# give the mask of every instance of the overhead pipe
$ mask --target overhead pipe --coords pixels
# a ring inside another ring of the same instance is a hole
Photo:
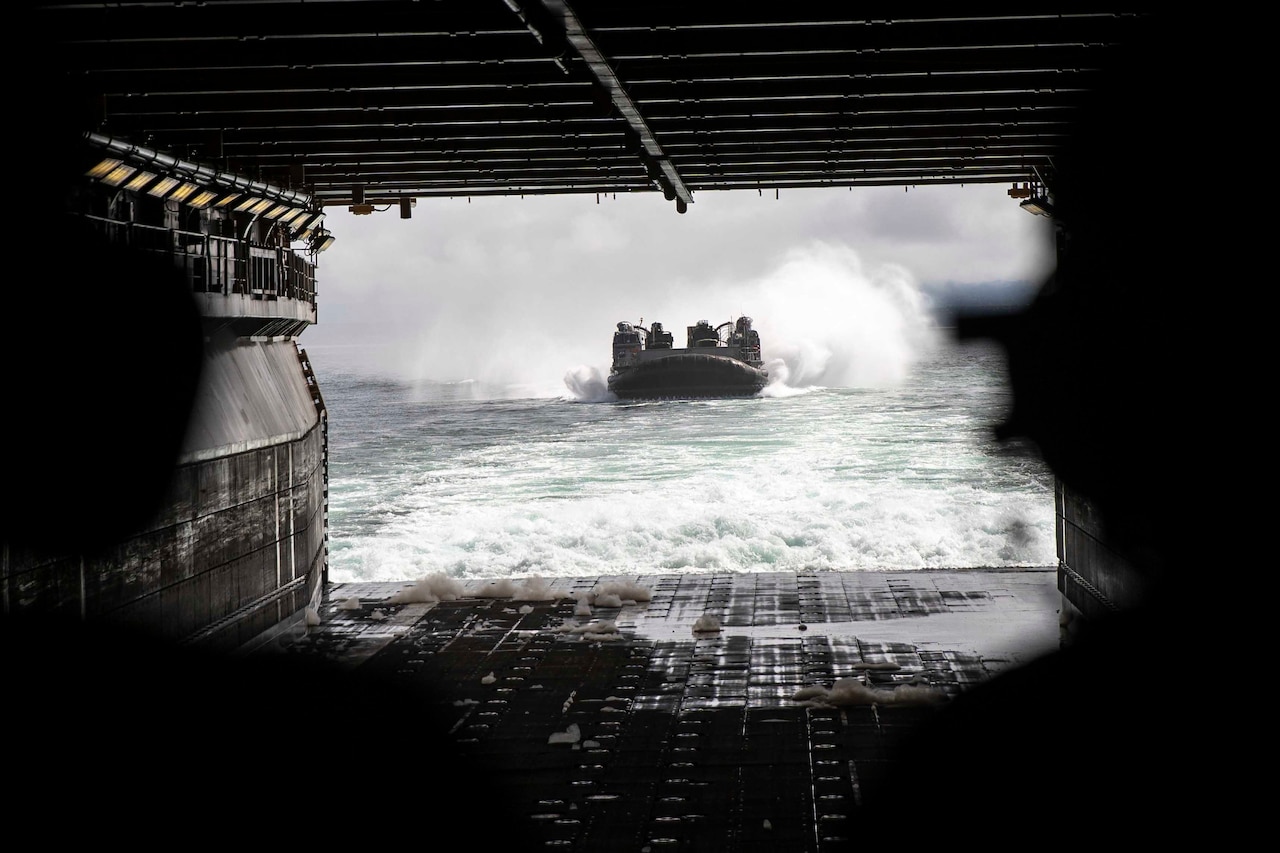
[[[314,199],[310,195],[251,180],[232,173],[219,171],[204,165],[180,159],[149,148],[93,132],[86,132],[85,137],[90,143],[120,156],[147,163],[155,164],[170,172],[181,174],[194,182],[269,199],[310,210],[314,208]]]
[[[607,92],[613,105],[639,139],[640,155],[646,170],[659,184],[668,200],[677,199],[677,208],[693,203],[692,193],[667,155],[636,104],[631,98],[607,57],[596,45],[571,7],[562,0],[541,0],[542,7],[559,22],[569,44],[584,61],[595,82]],[[528,18],[516,0],[505,1],[527,24]],[[654,167],[660,173],[656,176],[651,175]]]

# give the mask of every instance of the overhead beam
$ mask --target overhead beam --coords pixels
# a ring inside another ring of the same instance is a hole
[[[623,4],[544,0],[467,3],[408,3],[403,0],[237,0],[250,14],[226,16],[224,4],[152,2],[109,5],[52,0],[35,5],[35,33],[44,38],[48,88],[64,92],[58,114],[77,134],[90,131],[256,182],[303,189],[324,204],[346,203],[357,184],[372,198],[436,195],[650,192],[657,188],[680,209],[702,191],[772,187],[1031,180],[1065,150],[1079,115],[1130,42],[1150,32],[1155,19],[1122,11],[1040,14],[1009,12],[1001,3],[958,11],[942,3],[900,11],[888,0],[843,4]]]
[[[583,60],[595,81],[606,90],[614,107],[627,123],[639,148],[638,155],[647,172],[661,185],[668,200],[675,200],[679,211],[683,213],[688,205],[693,203],[692,193],[677,169],[665,152],[636,103],[632,99],[607,57],[597,46],[571,7],[562,0],[541,0],[543,6],[563,28],[567,41]]]

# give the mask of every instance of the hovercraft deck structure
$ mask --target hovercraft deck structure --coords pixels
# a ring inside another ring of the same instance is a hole
[[[752,318],[743,316],[715,327],[703,320],[687,328],[687,348],[673,348],[673,335],[656,321],[649,326],[620,321],[614,334],[612,367],[608,380],[608,389],[621,399],[695,398],[753,396],[768,384],[769,374],[762,361],[759,334],[752,327]]]

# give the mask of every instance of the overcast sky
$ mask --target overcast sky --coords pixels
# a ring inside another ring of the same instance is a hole
[[[524,381],[551,388],[561,386],[570,370],[608,370],[612,332],[618,321],[661,321],[682,344],[685,327],[703,318],[716,324],[744,314],[754,317],[767,359],[781,357],[809,383],[841,381],[831,370],[802,368],[795,359],[802,350],[829,352],[850,335],[890,350],[906,348],[929,303],[924,294],[942,285],[987,287],[999,299],[1011,285],[1028,295],[1051,268],[1049,221],[1023,211],[1002,185],[832,189],[699,192],[683,216],[658,193],[421,200],[406,221],[395,208],[360,217],[333,207],[325,223],[338,239],[318,260],[318,323],[299,339],[305,348],[361,348],[380,368],[412,378],[435,380]]]

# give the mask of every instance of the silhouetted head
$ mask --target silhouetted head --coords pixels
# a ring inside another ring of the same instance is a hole
[[[1057,267],[1027,311],[1009,318],[961,320],[961,337],[994,336],[1007,347],[1014,405],[999,434],[1033,441],[1058,478],[1088,498],[1102,515],[1108,538],[1135,567],[1153,577],[1165,574],[1187,549],[1187,537],[1207,523],[1203,518],[1189,526],[1187,512],[1199,513],[1193,486],[1218,463],[1207,453],[1231,425],[1218,420],[1221,413],[1205,395],[1205,385],[1225,380],[1205,366],[1217,358],[1223,330],[1204,308],[1224,298],[1223,258],[1233,251],[1225,207],[1206,192],[1206,170],[1214,170],[1230,140],[1219,81],[1226,72],[1196,58],[1215,44],[1211,24],[1193,30],[1180,20],[1168,17],[1146,37],[1127,46],[1101,73],[1087,109],[1078,118],[1064,156],[1054,163],[1051,186],[1060,243]]]

